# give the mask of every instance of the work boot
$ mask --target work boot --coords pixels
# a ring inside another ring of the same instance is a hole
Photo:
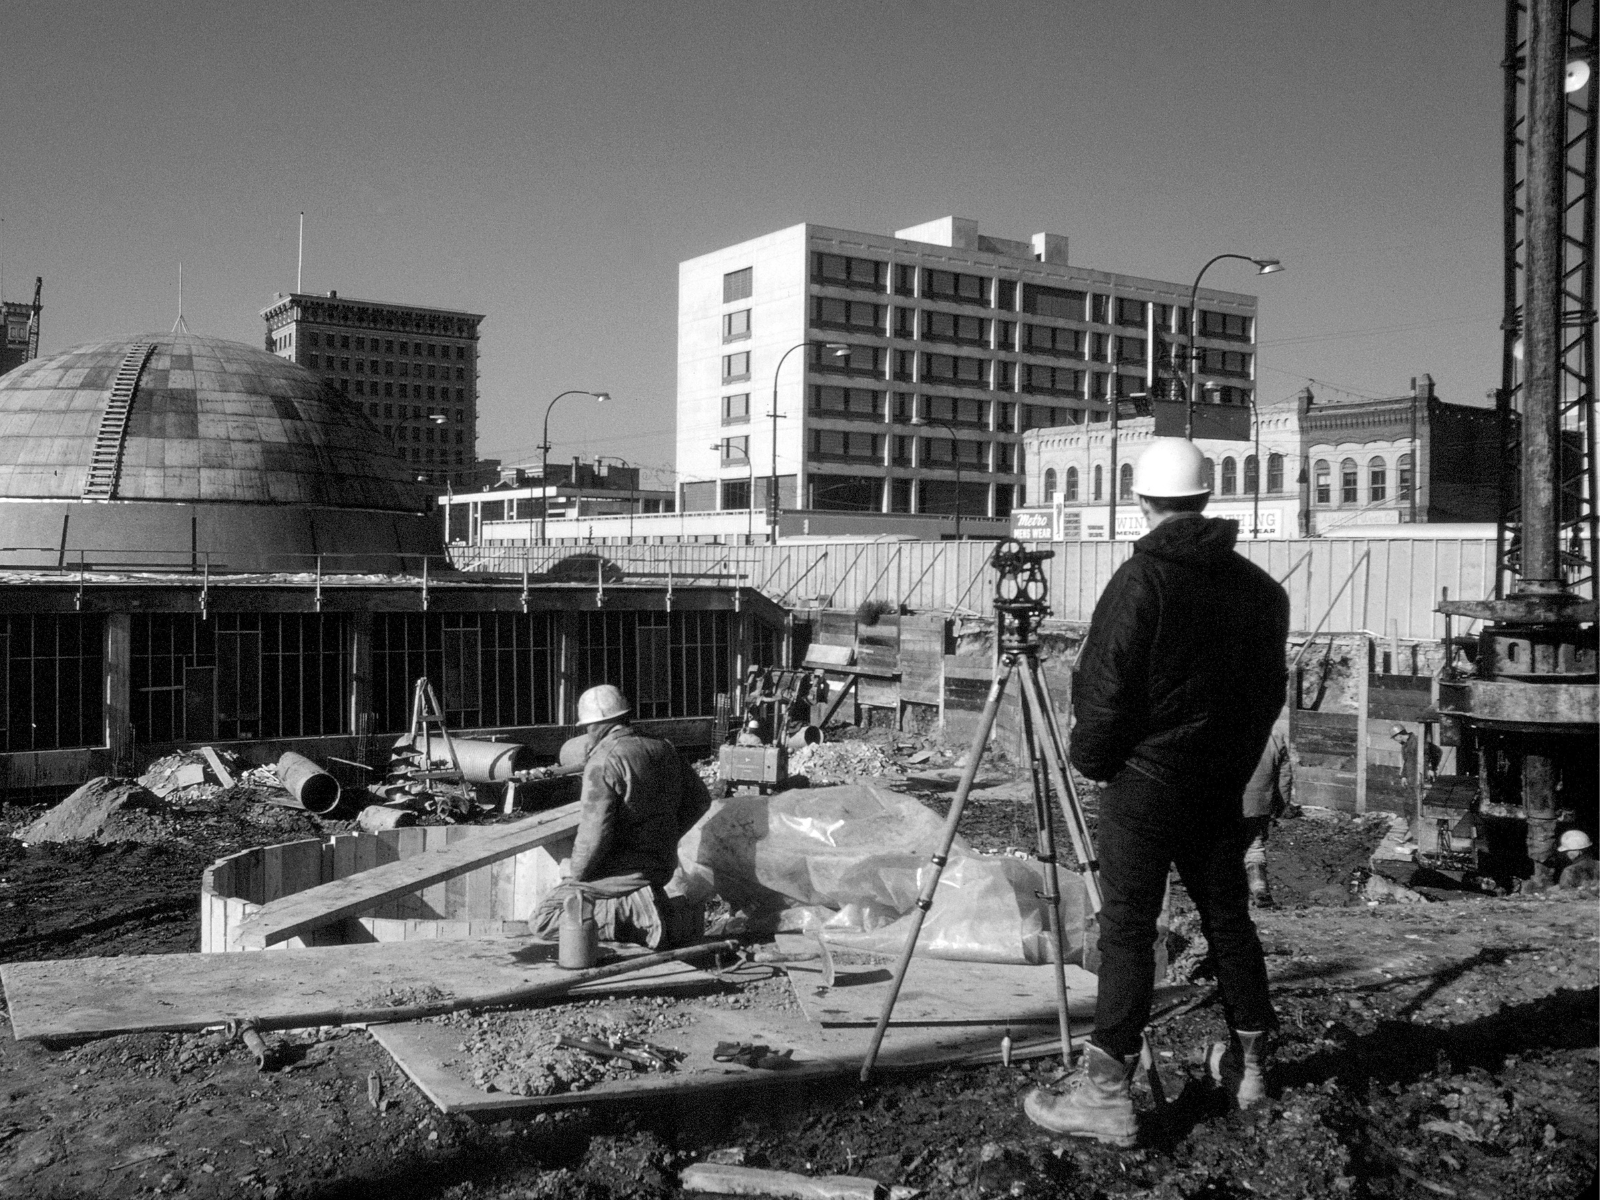
[[[1214,1082],[1237,1101],[1238,1108],[1246,1111],[1266,1097],[1265,1073],[1269,1054],[1268,1033],[1256,1031],[1233,1031],[1230,1041],[1213,1043],[1207,1056],[1209,1074]]]
[[[1248,863],[1245,868],[1248,882],[1251,907],[1270,908],[1274,907],[1274,902],[1266,875],[1264,865],[1256,863]]]
[[[1135,1147],[1137,1129],[1130,1092],[1130,1083],[1139,1055],[1119,1059],[1091,1043],[1086,1047],[1082,1069],[1069,1079],[1066,1090],[1058,1095],[1039,1088],[1031,1090],[1024,1099],[1024,1112],[1033,1123],[1052,1132],[1092,1139],[1124,1149]]]

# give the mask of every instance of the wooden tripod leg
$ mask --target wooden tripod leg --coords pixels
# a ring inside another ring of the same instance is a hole
[[[1022,690],[1025,701],[1031,708],[1038,726],[1044,731],[1044,757],[1060,802],[1083,880],[1092,913],[1099,914],[1102,902],[1092,842],[1079,800],[1068,769],[1060,731],[1043,684],[1036,659],[1028,658],[1025,663]]]
[[[1058,1017],[1064,1066],[1071,1067],[1071,1039],[1068,992],[1064,972],[1065,934],[1060,912],[1061,898],[1052,814],[1048,801],[1048,780],[1039,745],[1041,730],[1036,727],[1035,715],[1030,705],[1022,703],[1021,714],[1025,760],[1030,779],[1036,837],[1036,856],[1043,868],[1043,890],[1039,893],[1046,906],[1046,931],[1051,947],[1051,961],[1056,988]]]
[[[996,671],[969,750],[967,762],[941,832],[940,846],[931,857],[932,869],[925,879],[913,912],[911,926],[860,1072],[860,1082],[868,1082],[914,952],[926,914],[931,908],[934,894],[954,840],[965,803],[974,781],[1000,706],[1005,686],[1015,670],[1015,662],[1009,662],[1003,671]]]

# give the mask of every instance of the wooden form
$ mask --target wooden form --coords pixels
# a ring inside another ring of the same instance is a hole
[[[224,935],[224,948],[259,949],[290,941],[407,897],[419,900],[414,920],[423,917],[422,906],[441,917],[440,907],[451,909],[448,884],[467,875],[478,894],[484,919],[494,919],[494,896],[508,881],[514,889],[516,878],[498,880],[480,869],[575,836],[580,805],[574,803],[512,823],[489,827],[453,827],[445,831],[444,847],[429,851],[428,837],[434,830],[396,830],[395,835],[423,835],[421,851],[402,857],[401,847],[415,849],[417,839],[397,836],[392,843],[369,843],[393,846],[394,859],[380,866],[375,859],[364,867],[359,861],[347,864],[355,870],[339,871],[340,842],[333,842],[333,879],[321,882],[322,852],[316,856],[317,876],[312,876],[309,855],[279,855],[276,866],[278,878],[273,880],[274,863],[270,853],[263,861],[265,902]],[[284,880],[283,869],[291,860],[301,873],[299,878]],[[349,850],[352,855],[366,844],[356,843]],[[462,908],[474,908],[470,898]],[[433,889],[447,887],[442,896]]]

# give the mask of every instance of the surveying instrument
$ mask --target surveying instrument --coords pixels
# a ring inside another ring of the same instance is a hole
[[[1038,627],[1051,610],[1046,603],[1049,588],[1041,567],[1055,552],[1026,550],[1018,540],[1001,541],[989,562],[998,573],[995,596],[997,665],[958,786],[942,830],[940,846],[931,857],[932,868],[922,884],[907,938],[860,1072],[861,1082],[868,1081],[954,840],[1007,687],[1014,678],[1019,682],[1022,742],[1025,766],[1031,783],[1037,859],[1043,866],[1043,890],[1036,894],[1045,902],[1063,1059],[1070,1066],[1071,1049],[1054,823],[1049,801],[1052,788],[1060,805],[1082,878],[1091,915],[1100,913],[1101,896],[1089,832],[1067,764],[1062,729],[1044,684],[1038,656]]]

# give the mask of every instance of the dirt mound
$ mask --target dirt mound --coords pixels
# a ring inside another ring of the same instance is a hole
[[[136,782],[105,777],[98,777],[89,781],[59,804],[19,833],[17,838],[27,843],[65,842],[87,840],[141,840],[128,835],[130,826],[147,823],[149,815],[162,811],[162,803],[156,795]],[[145,820],[129,819],[140,813],[145,814]]]

